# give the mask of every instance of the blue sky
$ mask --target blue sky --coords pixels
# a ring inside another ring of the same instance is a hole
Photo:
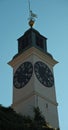
[[[55,59],[59,61],[59,62],[54,68],[55,83],[56,89],[56,94],[59,105],[58,109],[60,126],[61,130],[67,129],[68,127],[68,121],[67,123],[68,118],[67,113],[68,109],[68,105],[67,101],[68,97],[68,55],[68,0],[31,0],[31,8],[35,14],[36,13],[38,15],[38,19],[36,20],[34,28],[38,30],[41,34],[48,38],[47,44],[48,48],[48,51],[52,54]],[[12,102],[13,82],[13,72],[11,67],[7,64],[17,52],[17,39],[29,28],[28,23],[29,12],[28,7],[28,0],[4,0],[0,0],[0,104],[2,104],[4,106],[10,106]]]

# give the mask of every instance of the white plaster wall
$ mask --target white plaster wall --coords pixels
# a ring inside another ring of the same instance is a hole
[[[49,87],[51,88],[43,86],[36,77],[34,72],[34,81],[35,91],[37,91],[40,95],[41,93],[41,97],[42,96],[49,99],[50,100],[54,102],[56,102],[56,94],[55,89],[55,85],[54,83],[53,87]],[[48,65],[48,66],[52,72],[53,74],[53,69],[51,65],[46,62],[46,58],[44,62],[41,58],[39,58],[36,56],[34,56],[34,63],[38,61],[41,61]]]
[[[28,83],[29,84],[26,84],[23,88],[19,89],[18,89],[13,86],[13,104],[17,103],[18,102],[22,99],[28,97],[32,92],[33,94],[34,88],[34,84],[33,86],[34,82],[34,77],[33,74],[31,78]],[[33,65],[33,57],[31,55],[30,57],[23,61],[21,60],[22,61],[18,64],[17,65],[16,67],[15,65],[14,72],[15,74],[15,72],[19,66],[23,63],[27,61],[30,61]]]
[[[52,127],[57,128],[59,127],[58,115],[57,106],[56,105],[51,103],[46,100],[45,100],[42,98],[38,96],[38,105],[40,109],[40,110],[42,113],[42,114],[45,118],[46,122],[50,124]]]
[[[57,127],[59,126],[58,119],[57,105],[56,96],[55,87],[55,83],[53,87],[49,88],[42,85],[38,80],[35,75],[34,71],[33,69],[33,74],[30,80],[26,86],[20,89],[15,89],[17,88],[13,87],[13,106],[14,110],[15,110],[19,113],[27,115],[33,116],[33,107],[39,106],[39,107],[42,112],[42,113],[45,117],[46,121],[50,123],[52,126]],[[19,66],[22,63],[26,61],[29,61],[34,65],[35,62],[40,61],[41,61],[48,65],[52,72],[53,72],[53,66],[51,62],[45,57],[43,60],[42,55],[39,55],[39,57],[35,54],[33,54],[31,55],[26,58],[27,57],[23,58],[24,56],[20,59],[20,60],[13,68],[13,74],[14,74],[16,70]],[[48,108],[45,107],[48,105]]]
[[[34,112],[33,112],[35,105],[35,95],[30,96],[32,97],[27,98],[27,100],[22,100],[21,104],[19,101],[19,104],[15,107],[14,108],[17,113],[21,113],[22,115],[26,115],[27,116],[28,115],[32,117],[34,117]]]

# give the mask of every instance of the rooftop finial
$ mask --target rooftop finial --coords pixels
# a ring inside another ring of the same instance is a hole
[[[35,20],[36,17],[37,19],[37,15],[35,13],[34,14],[30,8],[30,0],[28,0],[29,6],[29,26],[32,27],[33,27]]]

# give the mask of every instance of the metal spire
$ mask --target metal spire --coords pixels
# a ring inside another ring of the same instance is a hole
[[[29,8],[29,19],[28,17],[29,22],[29,26],[32,27],[33,27],[35,20],[36,17],[37,19],[37,15],[35,13],[34,14],[30,8],[30,0],[28,0]]]
[[[28,0],[29,8],[29,13],[30,11],[30,0]]]

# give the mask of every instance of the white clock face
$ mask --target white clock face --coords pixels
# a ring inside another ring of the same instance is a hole
[[[24,62],[24,63],[20,65],[18,69],[16,71],[14,75],[13,82],[14,86],[19,89],[20,88],[24,87],[29,81],[31,78],[33,71],[33,67],[31,62]]]
[[[51,71],[48,66],[44,63],[40,61],[39,61],[35,63],[34,68],[35,74],[37,78],[44,86],[48,87],[52,87],[54,83],[54,80],[53,75]]]

